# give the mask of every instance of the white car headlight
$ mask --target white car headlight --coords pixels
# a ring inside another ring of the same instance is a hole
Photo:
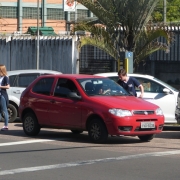
[[[159,108],[155,110],[156,115],[163,115],[163,110],[162,112],[161,108]]]
[[[119,109],[109,109],[109,112],[114,115],[117,116],[121,117],[128,116],[132,116],[132,115],[131,111],[127,110]]]

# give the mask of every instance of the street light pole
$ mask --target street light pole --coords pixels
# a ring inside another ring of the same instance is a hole
[[[75,25],[77,22],[77,6],[76,8],[77,4],[77,1],[74,1],[75,5]]]
[[[164,0],[163,6],[164,8],[163,18],[165,24],[166,22],[166,0]]]
[[[37,56],[36,60],[37,64],[37,69],[39,69],[39,0],[37,0]]]

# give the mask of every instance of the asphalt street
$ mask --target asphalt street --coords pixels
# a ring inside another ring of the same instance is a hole
[[[0,171],[0,180],[17,180],[21,179],[26,180],[38,179],[47,180],[51,179],[54,180],[67,180],[71,179],[76,180],[90,180],[94,179],[101,180],[105,180],[114,179],[112,180],[126,179],[130,180],[153,179],[163,180],[170,179],[179,179],[180,153],[180,144],[179,140],[180,136],[180,127],[176,126],[166,126],[161,134],[159,134],[150,142],[142,142],[136,137],[109,137],[106,144],[94,144],[90,142],[86,131],[85,133],[79,135],[75,135],[66,130],[48,129],[42,129],[39,135],[35,137],[29,137],[24,134],[21,122],[9,123],[9,131],[4,132],[0,131],[0,154],[1,158]],[[2,121],[0,125],[3,126]]]

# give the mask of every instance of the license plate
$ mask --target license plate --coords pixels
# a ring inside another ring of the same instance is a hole
[[[155,128],[155,123],[153,122],[141,122],[141,128],[144,128],[142,129],[147,128]]]

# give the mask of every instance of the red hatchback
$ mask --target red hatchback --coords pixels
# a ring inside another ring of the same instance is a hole
[[[69,74],[60,74],[58,75],[48,75],[39,77],[25,89],[21,96],[19,110],[19,114],[23,124],[23,129],[26,134],[32,136],[37,135],[40,131],[41,128],[45,127],[67,129],[71,130],[74,133],[81,133],[84,131],[88,131],[89,136],[93,142],[100,143],[105,142],[109,135],[113,135],[138,136],[141,141],[149,141],[153,139],[154,135],[162,132],[164,121],[164,116],[161,109],[156,105],[150,103],[142,99],[132,96],[112,80],[108,78],[91,75]]]

